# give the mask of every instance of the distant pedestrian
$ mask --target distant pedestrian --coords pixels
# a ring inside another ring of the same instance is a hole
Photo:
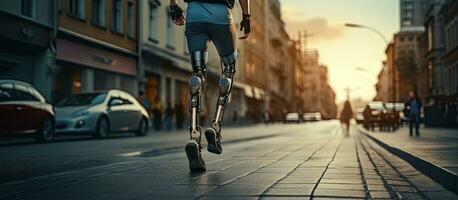
[[[173,121],[175,112],[173,108],[172,107],[170,102],[167,102],[167,106],[165,110],[165,119],[166,127],[167,131],[171,131],[173,126]]]
[[[353,117],[353,110],[352,110],[350,102],[347,100],[346,102],[345,100],[344,106],[340,114],[340,122],[345,125],[346,134],[349,134],[350,125],[350,121]]]
[[[420,117],[422,106],[420,99],[419,99],[414,91],[409,92],[409,98],[405,103],[405,107],[409,122],[409,133],[411,137],[413,134],[413,128],[415,128],[415,133],[418,137],[420,134],[419,129],[420,121]]]
[[[366,106],[363,111],[364,122],[363,123],[364,128],[368,130],[373,127],[371,125],[372,115],[372,111],[369,105],[366,105]]]
[[[141,92],[140,90],[139,95],[137,98],[137,101],[148,111],[150,111],[151,103],[147,98],[142,90]]]
[[[179,102],[180,103],[176,103],[175,108],[175,116],[176,124],[176,128],[179,130],[183,128],[184,116],[184,109],[183,105]]]
[[[269,110],[265,110],[263,118],[264,118],[265,125],[267,126],[269,124],[270,120],[270,114]]]
[[[156,97],[156,99],[155,103],[153,107],[152,114],[153,112],[153,121],[154,127],[156,131],[160,131],[162,128],[162,120],[163,106],[161,101],[159,97]]]

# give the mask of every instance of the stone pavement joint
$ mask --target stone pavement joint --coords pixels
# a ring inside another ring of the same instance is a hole
[[[363,148],[367,151],[367,155],[374,161],[374,165],[378,168],[381,176],[388,189],[394,192],[398,199],[409,199],[413,198],[418,199],[458,199],[456,195],[442,187],[421,173],[417,174],[412,174],[404,173],[414,170],[412,166],[394,155],[393,155],[365,136],[359,136],[364,138],[361,139]],[[418,187],[427,183],[429,185],[427,190]],[[418,181],[418,177],[422,177],[420,181]],[[433,189],[438,188],[440,189]]]
[[[336,149],[332,158],[328,164],[326,166],[323,172],[318,180],[318,181],[314,187],[311,193],[311,198],[309,199],[313,199],[315,193],[318,187],[318,186],[322,180],[327,171],[328,171],[329,167],[333,161],[334,161],[339,150],[342,146],[343,140],[341,140],[340,143]]]
[[[441,130],[443,132],[437,132],[437,130],[429,129],[424,130],[424,131],[420,137],[407,137],[406,128],[401,129],[395,133],[373,133],[364,129],[359,126],[359,131],[387,150],[403,159],[409,163],[422,173],[428,176],[439,183],[446,188],[458,194],[458,162],[456,159],[458,148],[455,141],[458,140],[458,135],[453,132]]]

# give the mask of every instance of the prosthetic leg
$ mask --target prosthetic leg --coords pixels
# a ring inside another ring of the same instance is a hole
[[[190,104],[190,141],[186,145],[185,149],[189,162],[189,167],[191,171],[205,171],[206,169],[205,163],[201,156],[201,138],[200,117],[201,102],[201,98],[204,92],[205,87],[206,69],[206,65],[208,54],[206,51],[197,51],[192,53],[191,58],[193,72],[192,76],[189,80]]]
[[[233,82],[233,78],[235,74],[235,66],[237,54],[235,51],[232,55],[225,57],[221,57],[221,60],[224,66],[224,68],[219,80],[219,96],[217,102],[216,109],[212,123],[210,128],[205,131],[205,136],[207,140],[208,144],[207,150],[212,153],[218,154],[222,154],[221,139],[221,131],[222,121],[225,109],[227,105],[231,91]]]

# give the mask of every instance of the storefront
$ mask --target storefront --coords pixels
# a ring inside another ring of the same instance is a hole
[[[136,56],[123,54],[92,46],[86,45],[80,42],[74,42],[67,39],[59,38],[56,40],[57,46],[57,72],[54,78],[55,82],[53,90],[53,101],[57,102],[63,98],[75,93],[84,92],[90,92],[111,89],[120,89],[130,93],[135,96],[137,87],[136,80],[137,69]]]

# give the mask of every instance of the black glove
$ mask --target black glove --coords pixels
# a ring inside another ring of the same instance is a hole
[[[250,23],[251,21],[250,19],[251,15],[249,14],[243,14],[243,18],[241,22],[240,23],[240,31],[242,31],[243,30],[245,34],[249,34],[251,31],[251,27]]]
[[[171,5],[170,8],[170,14],[173,21],[174,19],[174,21],[184,17],[183,15],[183,11],[176,3],[175,5]]]

